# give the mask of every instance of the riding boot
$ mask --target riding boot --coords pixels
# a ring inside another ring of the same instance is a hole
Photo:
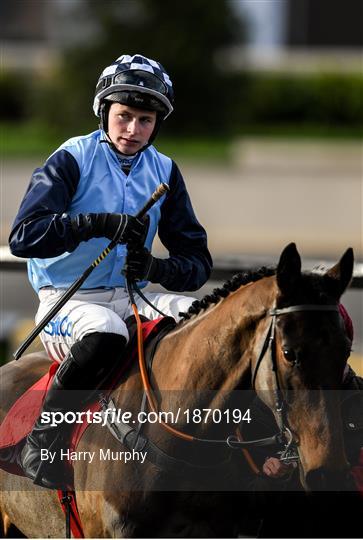
[[[56,373],[52,385],[47,394],[44,401],[41,413],[28,437],[20,455],[20,464],[25,475],[35,483],[51,489],[67,489],[72,483],[71,469],[63,466],[59,471],[62,457],[60,454],[63,448],[66,452],[67,446],[66,442],[67,436],[65,422],[55,425],[50,421],[43,423],[42,419],[47,417],[51,418],[54,413],[64,413],[70,410],[70,406],[66,404],[64,393],[66,387],[61,383],[63,376],[67,379],[67,375],[75,366],[74,359],[70,353],[62,363],[58,370],[61,374]],[[57,482],[54,483],[48,471],[57,472],[56,476]]]
[[[55,417],[53,413],[62,413],[82,411],[95,395],[97,390],[101,389],[106,380],[122,358],[126,343],[126,338],[117,334],[95,333],[86,336],[80,341],[73,345],[68,355],[63,361],[56,373],[51,386],[45,398],[41,413],[28,437],[19,457],[19,463],[23,470],[24,474],[36,484],[52,489],[72,490],[73,482],[73,470],[67,460],[67,450],[69,450],[74,423],[61,422],[58,426],[58,418],[62,418],[60,414]],[[57,418],[57,423],[52,422],[52,418]]]

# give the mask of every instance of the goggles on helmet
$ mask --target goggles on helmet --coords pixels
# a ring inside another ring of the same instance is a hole
[[[98,83],[96,89],[94,109],[97,115],[96,108],[98,108],[102,99],[106,99],[109,94],[122,91],[135,91],[152,96],[160,102],[165,108],[165,119],[173,110],[171,100],[170,91],[167,86],[167,84],[154,74],[144,70],[127,70],[102,78]]]
[[[125,84],[139,87],[140,92],[143,89],[148,90],[152,90],[166,96],[168,92],[166,84],[153,74],[140,70],[134,70],[132,71],[126,71],[118,73],[112,77],[107,77],[99,82],[96,88],[96,93],[97,93],[112,85]]]

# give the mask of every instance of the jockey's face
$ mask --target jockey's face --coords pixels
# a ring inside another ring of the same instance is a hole
[[[108,124],[108,134],[112,142],[119,152],[128,155],[133,155],[147,144],[155,126],[156,120],[156,111],[148,111],[131,107],[118,103],[112,103],[109,113]]]

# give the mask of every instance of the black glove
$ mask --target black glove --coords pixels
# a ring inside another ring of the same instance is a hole
[[[158,259],[154,258],[148,250],[144,247],[137,247],[135,248],[129,247],[124,267],[122,273],[125,277],[131,281],[140,281],[146,279],[155,282],[158,266]]]
[[[114,240],[120,243],[143,245],[147,235],[149,224],[149,215],[141,220],[128,214],[108,213],[89,213],[87,214],[79,214],[71,219],[72,229],[76,239],[80,242],[89,240],[91,238],[107,237],[110,240]]]

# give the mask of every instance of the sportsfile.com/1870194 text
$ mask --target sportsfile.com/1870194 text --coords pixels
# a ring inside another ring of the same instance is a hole
[[[140,411],[136,414],[121,409],[109,408],[103,411],[70,411],[63,413],[59,411],[55,412],[51,412],[43,411],[41,415],[41,423],[45,424],[49,424],[54,427],[63,423],[72,424],[81,424],[85,422],[92,424],[100,424],[104,426],[108,423],[147,424],[165,423],[168,424],[203,424],[211,423],[218,424],[222,423],[231,424],[239,424],[243,422],[251,423],[251,416],[249,408],[243,411],[237,408],[231,409],[205,408],[183,409],[180,407],[174,411]]]

